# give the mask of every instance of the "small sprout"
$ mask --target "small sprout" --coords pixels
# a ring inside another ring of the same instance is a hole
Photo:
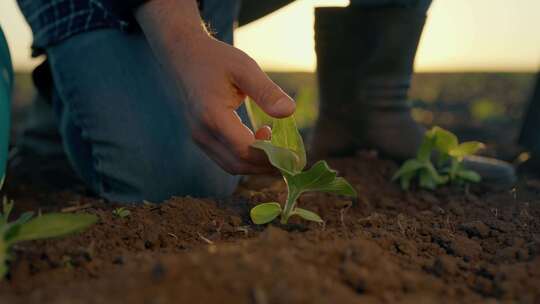
[[[250,214],[252,221],[256,224],[263,224],[268,223],[272,221],[276,218],[282,213],[282,209],[280,204],[276,202],[269,202],[267,203],[263,203],[258,205],[251,209]]]
[[[253,208],[250,213],[252,221],[256,224],[266,224],[281,216],[281,223],[286,224],[291,216],[295,215],[309,221],[324,223],[320,216],[311,211],[297,207],[297,200],[303,193],[314,191],[331,193],[353,197],[357,196],[355,189],[343,178],[337,176],[337,172],[331,169],[325,161],[320,161],[314,164],[310,169],[303,171],[306,165],[306,154],[302,138],[296,126],[295,120],[292,116],[284,119],[272,119],[272,131],[271,140],[257,140],[252,146],[265,152],[271,164],[280,171],[287,185],[288,192],[287,199],[283,207],[277,202],[262,203]],[[248,102],[248,107],[252,120],[252,124],[254,128],[260,127],[259,122],[264,120],[257,117],[263,111],[252,111],[255,107],[254,103]]]
[[[156,206],[156,204],[146,200],[143,200],[143,205],[145,206],[152,207]]]
[[[70,256],[66,255],[62,257],[62,262],[64,266],[65,267],[69,269],[70,269],[74,268],[74,264],[73,260]]]
[[[123,207],[118,207],[120,208],[117,208],[112,211],[113,215],[119,218],[125,218],[131,215],[131,213],[127,208]]]
[[[0,279],[3,278],[8,271],[7,263],[10,259],[10,250],[14,244],[25,241],[53,238],[61,237],[76,233],[81,232],[97,222],[98,218],[94,215],[88,214],[81,214],[51,213],[34,217],[33,212],[27,212],[22,214],[17,220],[10,222],[8,220],[14,205],[14,201],[8,201],[4,196],[2,207],[2,213],[0,213]]]
[[[463,164],[463,160],[467,156],[473,155],[485,146],[482,143],[473,141],[469,142],[459,143],[457,136],[450,132],[439,127],[435,127],[425,133],[424,139],[417,153],[416,158],[408,160],[403,164],[393,177],[393,180],[399,180],[403,189],[406,190],[410,187],[411,182],[414,178],[418,178],[419,186],[426,189],[435,190],[438,186],[450,183],[460,184],[474,182],[478,182],[482,179],[476,172],[466,169]],[[431,161],[434,156],[436,157],[436,165]]]

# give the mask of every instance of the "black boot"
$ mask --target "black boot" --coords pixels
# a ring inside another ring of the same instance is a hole
[[[315,34],[320,98],[319,117],[312,140],[312,155],[318,158],[349,155],[362,148],[376,149],[381,156],[399,161],[415,157],[418,148],[422,140],[425,129],[413,120],[406,100],[412,74],[415,55],[426,17],[424,10],[400,8],[382,8],[366,9],[354,7],[338,8],[316,8]],[[515,179],[514,169],[508,163],[477,157],[467,160],[467,164],[478,172],[486,182],[507,186],[511,185]]]
[[[531,176],[540,177],[540,132],[539,134],[540,126],[540,73],[538,73],[534,90],[532,94],[527,109],[526,107],[525,115],[518,142],[522,146],[527,149],[531,157],[525,162],[519,166],[519,172]]]

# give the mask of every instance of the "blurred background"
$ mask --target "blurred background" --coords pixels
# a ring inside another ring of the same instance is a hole
[[[535,74],[540,65],[540,0],[434,0],[420,45],[416,63],[416,72],[410,98],[413,105],[415,118],[427,125],[435,124],[452,129],[465,140],[474,138],[488,143],[490,148],[486,152],[511,161],[516,159],[521,150],[514,143],[518,133],[522,112],[533,87]],[[299,0],[277,12],[236,30],[236,45],[256,59],[275,81],[296,98],[298,105],[297,117],[302,128],[310,128],[317,116],[317,94],[313,32],[313,8],[317,6],[347,6],[348,0]],[[14,109],[14,133],[24,116],[25,109],[32,100],[34,90],[29,73],[43,58],[30,58],[31,33],[14,0],[1,0],[0,5],[0,22],[7,36],[17,73]]]

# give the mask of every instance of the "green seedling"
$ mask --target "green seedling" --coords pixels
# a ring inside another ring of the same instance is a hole
[[[425,133],[423,141],[417,153],[416,158],[408,160],[403,164],[393,177],[393,180],[400,180],[401,187],[405,190],[409,189],[411,182],[414,178],[418,179],[420,187],[430,189],[435,189],[438,185],[442,185],[448,183],[448,177],[444,176],[440,174],[431,160],[431,158],[435,145],[435,140],[433,132],[429,131]]]
[[[459,184],[471,182],[480,182],[481,178],[479,174],[474,171],[466,169],[463,164],[464,157],[476,154],[480,150],[484,148],[484,144],[476,141],[471,141],[459,143],[457,136],[449,131],[443,129],[439,127],[434,127],[431,131],[435,140],[434,142],[435,148],[439,154],[438,165],[441,169],[443,173],[447,174],[450,182]]]
[[[416,158],[408,160],[403,164],[393,177],[393,180],[399,180],[402,188],[405,190],[409,189],[412,180],[417,178],[421,188],[433,190],[439,186],[450,183],[456,183],[479,182],[481,179],[477,172],[464,168],[463,161],[465,157],[474,154],[484,147],[482,143],[474,141],[459,143],[457,137],[452,133],[439,127],[435,127],[425,133],[423,141],[417,153]],[[436,158],[436,164],[433,163],[432,158]]]
[[[33,217],[33,212],[28,212],[24,213],[15,221],[9,222],[8,219],[14,205],[13,201],[10,202],[4,197],[0,217],[0,279],[4,277],[8,270],[7,262],[10,260],[10,251],[13,245],[25,241],[53,238],[65,236],[83,231],[98,221],[96,215],[84,214],[51,213]]]
[[[283,119],[272,119],[272,133],[270,141],[257,140],[252,146],[265,152],[271,164],[280,171],[286,183],[288,192],[287,198],[283,208],[278,202],[270,202],[259,204],[250,211],[251,220],[256,224],[267,224],[281,215],[281,223],[286,224],[291,216],[295,215],[309,221],[324,223],[319,215],[311,211],[297,207],[297,200],[303,193],[314,191],[331,193],[354,197],[358,196],[355,190],[344,178],[337,176],[337,172],[331,169],[325,161],[317,161],[310,169],[303,171],[306,165],[306,154],[302,138],[296,126],[295,120],[293,116]],[[251,123],[256,128],[260,127],[254,118]],[[254,112],[250,112],[252,119]]]
[[[121,207],[114,209],[112,212],[114,216],[121,218],[125,218],[131,215],[131,212],[127,209],[124,207]]]

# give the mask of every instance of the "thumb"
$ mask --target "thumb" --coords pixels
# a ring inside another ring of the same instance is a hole
[[[235,81],[238,89],[254,100],[264,112],[273,117],[278,118],[282,118],[287,117],[293,114],[296,106],[294,100],[289,96],[263,72],[256,62],[250,59],[253,62],[235,74]]]

